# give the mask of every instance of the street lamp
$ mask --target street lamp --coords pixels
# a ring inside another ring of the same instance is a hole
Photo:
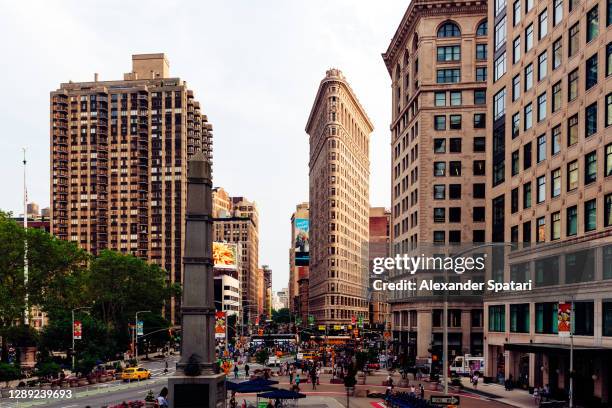
[[[138,335],[137,331],[138,321],[138,315],[141,313],[151,313],[151,311],[149,310],[144,310],[142,311],[138,311],[135,313],[135,317],[134,338],[134,345],[135,355],[136,365],[138,365]]]
[[[80,308],[76,308],[72,309],[71,313],[72,317],[72,324],[71,328],[72,332],[72,370],[74,374],[75,368],[75,353],[76,355],[75,348],[75,342],[74,329],[75,315],[75,311],[86,309],[91,309],[91,307],[78,307]]]

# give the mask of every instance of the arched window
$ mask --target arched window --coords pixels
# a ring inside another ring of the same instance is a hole
[[[451,22],[446,22],[439,28],[437,36],[440,37],[457,37],[461,35],[460,32],[459,28],[455,23]]]
[[[476,35],[479,36],[487,36],[487,20],[483,20],[478,26],[476,31]]]

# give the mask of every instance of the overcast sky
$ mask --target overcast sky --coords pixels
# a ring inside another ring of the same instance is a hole
[[[209,1],[5,1],[0,14],[0,76],[3,80],[0,101],[0,168],[1,180],[0,209],[22,214],[22,146],[28,149],[29,198],[43,207],[49,205],[49,92],[68,80],[89,82],[97,71],[101,80],[121,79],[131,68],[131,54],[164,52],[169,60],[171,74],[187,81],[214,127],[214,185],[223,187],[232,195],[242,195],[257,202],[260,214],[260,264],[269,264],[273,270],[273,289],[287,287],[290,238],[290,217],[296,204],[308,200],[308,140],[304,128],[320,81],[329,67],[336,67],[342,70],[374,124],[370,152],[371,166],[370,205],[390,207],[390,80],[380,54],[385,51],[409,2],[404,0],[366,1],[347,0]]]

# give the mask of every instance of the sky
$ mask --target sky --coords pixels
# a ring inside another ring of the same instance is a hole
[[[297,204],[308,200],[308,139],[304,128],[320,82],[329,67],[341,69],[376,127],[370,141],[370,206],[390,206],[390,79],[381,56],[386,49],[410,1],[305,0],[215,1],[54,1],[4,1],[0,15],[0,75],[3,79],[3,96],[0,100],[0,187],[0,209],[22,214],[22,147],[27,149],[29,199],[45,207],[49,205],[49,93],[63,82],[91,81],[97,71],[100,80],[122,79],[123,73],[131,71],[131,54],[164,52],[170,62],[170,75],[186,80],[213,126],[213,182],[235,196],[244,196],[257,203],[260,215],[260,264],[268,264],[273,270],[273,290],[287,287],[289,274],[290,218]]]

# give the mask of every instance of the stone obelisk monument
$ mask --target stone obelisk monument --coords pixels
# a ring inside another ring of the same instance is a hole
[[[182,335],[181,358],[177,365],[176,375],[168,379],[169,398],[169,408],[223,408],[225,401],[225,375],[219,373],[215,361],[215,339],[214,335],[215,321],[214,286],[212,251],[212,182],[210,161],[201,151],[193,156],[188,165],[187,200],[184,258],[184,277],[181,309],[182,319]]]

